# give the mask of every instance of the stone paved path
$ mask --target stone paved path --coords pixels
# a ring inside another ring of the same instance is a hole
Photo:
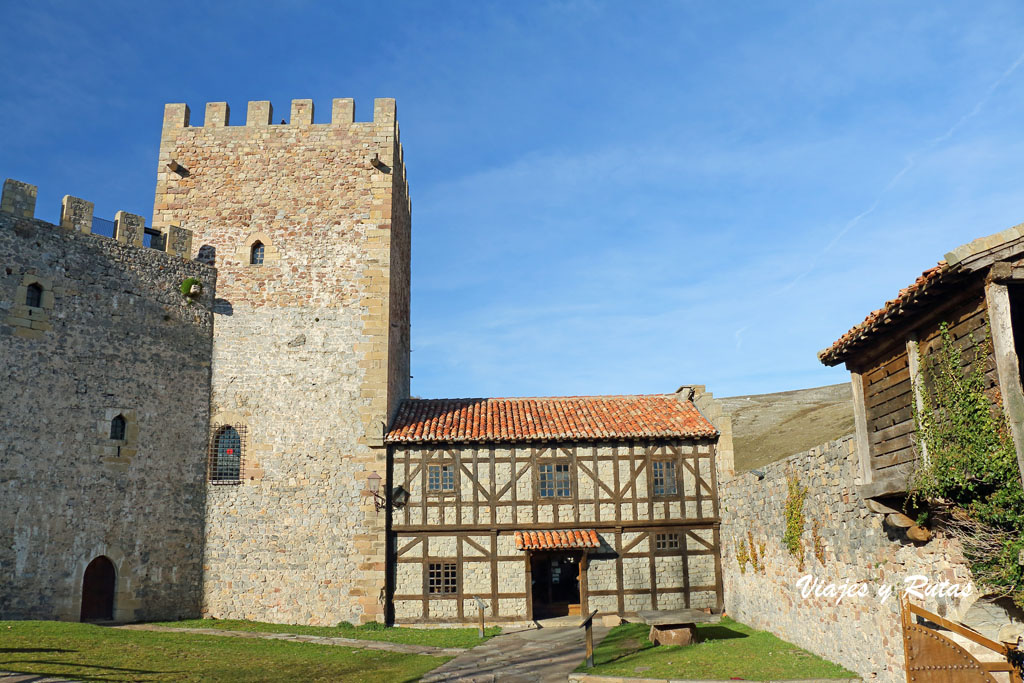
[[[67,679],[62,679],[33,674],[25,674],[0,671],[0,683],[76,683]]]
[[[130,630],[172,632],[234,637],[272,639],[340,646],[387,651],[409,654],[419,654],[437,656],[453,656],[463,654],[467,651],[462,648],[447,648],[369,640],[295,634],[240,631],[206,628],[184,628],[161,626],[146,624],[132,624],[114,627],[119,629]]]
[[[464,683],[486,683],[499,680],[503,683],[566,682],[569,675],[585,658],[585,643],[583,630],[577,627],[579,617],[574,617],[570,626],[552,624],[544,628],[504,633],[471,650],[465,651],[454,659],[424,676],[422,683],[436,683],[444,681],[458,681]],[[595,648],[608,632],[609,628],[597,624],[593,627]]]

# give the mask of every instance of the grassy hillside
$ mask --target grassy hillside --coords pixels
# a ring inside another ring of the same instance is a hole
[[[854,432],[850,383],[834,385],[779,393],[732,397],[721,399],[724,409],[732,418],[736,467],[738,471],[753,469]]]

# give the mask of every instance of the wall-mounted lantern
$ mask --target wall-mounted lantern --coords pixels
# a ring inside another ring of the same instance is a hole
[[[375,507],[378,512],[379,511],[386,508],[387,504],[386,499],[379,493],[382,477],[373,471],[367,478],[368,489],[362,492],[365,495],[373,495]]]
[[[367,478],[368,489],[363,491],[363,495],[373,496],[376,510],[380,511],[387,508],[388,504],[386,498],[380,494],[380,488],[382,477],[374,471]],[[391,505],[395,508],[399,509],[405,506],[408,502],[411,494],[400,485],[393,487],[391,494]]]

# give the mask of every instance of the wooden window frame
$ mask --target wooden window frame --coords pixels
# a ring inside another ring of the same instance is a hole
[[[680,489],[679,482],[679,478],[680,468],[676,460],[671,458],[655,458],[651,460],[651,474],[650,481],[652,497],[656,499],[673,499],[678,497]],[[658,492],[658,484],[656,483],[658,476],[656,471],[659,464],[664,466],[671,465],[672,476],[670,478],[665,476],[665,466],[660,477],[662,480],[662,489],[670,482],[673,490]]]
[[[42,308],[42,302],[45,291],[45,288],[39,282],[32,282],[26,287],[24,304],[28,307],[33,308]]]
[[[124,415],[119,413],[110,422],[109,439],[116,441],[123,442],[126,440],[127,426],[127,420]]]
[[[460,594],[461,576],[460,562],[440,560],[436,562],[427,562],[425,594],[429,597],[446,597]]]
[[[675,531],[671,532],[655,532],[655,551],[678,551],[681,546],[680,532]]]
[[[576,477],[574,475],[574,469],[570,461],[561,459],[542,462],[538,462],[536,468],[535,488],[537,501],[573,500],[575,496]],[[552,467],[552,479],[553,495],[543,495],[542,480],[542,470],[546,467]],[[557,478],[558,467],[565,467],[568,481],[568,488],[565,494],[559,493]]]
[[[427,496],[434,497],[452,497],[456,495],[459,487],[459,481],[458,470],[454,462],[447,462],[429,463],[425,465],[425,492]],[[430,488],[431,482],[431,468],[439,468],[439,475],[442,488],[434,489]],[[445,467],[451,471],[451,476],[452,488],[448,489],[443,488],[444,482],[444,473]]]
[[[257,239],[250,245],[249,254],[249,264],[255,266],[261,266],[265,264],[266,246],[262,241]]]

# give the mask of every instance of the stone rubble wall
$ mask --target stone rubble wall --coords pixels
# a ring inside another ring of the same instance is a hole
[[[91,233],[91,203],[65,197],[64,227],[33,219],[35,187],[8,181],[0,214],[0,449],[0,619],[79,619],[83,574],[88,563],[101,554],[112,560],[116,571],[115,618],[121,620],[173,619],[199,616],[205,494],[204,477],[214,295],[217,273],[205,264]],[[190,303],[179,290],[187,277],[202,282],[202,295]],[[43,287],[42,307],[26,306],[25,289],[34,282]],[[111,420],[120,414],[126,421],[125,439],[111,440]]]
[[[721,481],[722,553],[727,614],[755,628],[770,631],[781,638],[856,671],[867,680],[901,683],[906,680],[898,601],[896,595],[883,604],[876,597],[883,583],[902,587],[906,576],[924,575],[934,582],[948,581],[972,588],[970,598],[913,598],[915,604],[952,619],[960,619],[978,597],[958,543],[938,535],[921,547],[891,538],[883,525],[883,516],[869,511],[857,490],[861,479],[852,435],[762,467],[764,479],[749,471]],[[783,545],[784,513],[790,475],[808,488],[803,515],[805,571]],[[834,597],[802,597],[796,582],[808,573],[824,583],[867,585],[868,597],[846,597],[837,605]],[[749,561],[741,568],[736,556],[739,543],[751,537],[759,551],[764,543],[763,570],[757,572]],[[812,528],[815,524],[825,545],[824,564],[818,562],[811,549]]]

